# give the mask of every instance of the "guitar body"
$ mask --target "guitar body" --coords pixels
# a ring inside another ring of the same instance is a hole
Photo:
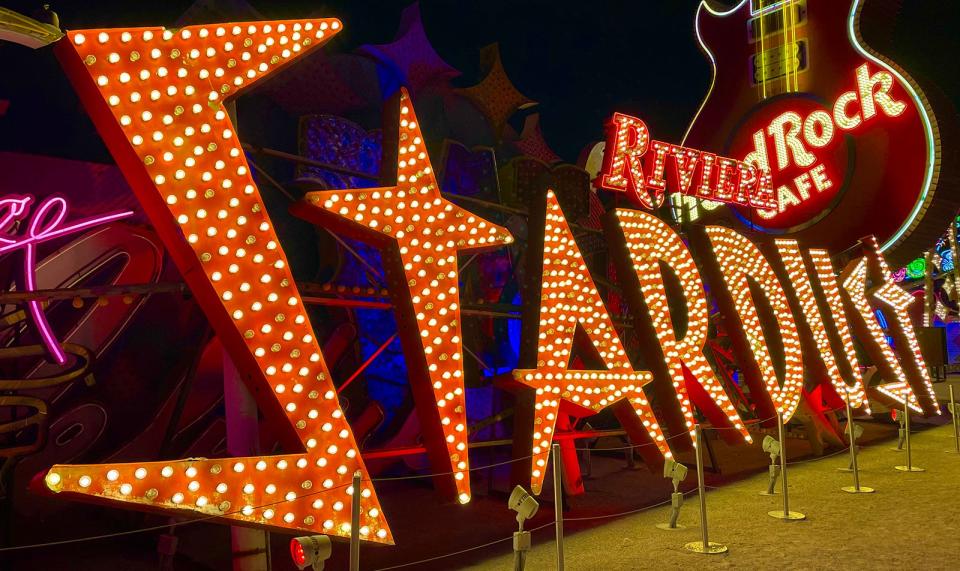
[[[698,41],[714,65],[712,86],[685,136],[684,144],[770,168],[779,204],[777,211],[758,211],[742,207],[699,212],[704,221],[726,218],[749,228],[797,238],[803,245],[839,252],[853,246],[863,235],[874,234],[894,263],[905,263],[933,245],[958,210],[956,200],[937,190],[941,170],[940,135],[933,112],[919,87],[901,69],[869,50],[859,37],[863,0],[791,0],[787,2],[747,0],[724,12],[703,1],[695,16]]]

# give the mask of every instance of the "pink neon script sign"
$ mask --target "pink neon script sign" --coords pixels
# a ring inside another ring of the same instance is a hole
[[[35,202],[35,197],[28,195],[12,195],[0,199],[0,255],[22,250],[24,254],[23,263],[23,282],[25,291],[36,291],[36,245],[58,238],[74,234],[95,226],[130,216],[133,211],[120,211],[83,219],[64,225],[69,209],[66,199],[59,196],[48,196],[30,213],[30,205]],[[66,356],[45,316],[41,300],[29,300],[27,306],[43,343],[52,357],[61,365],[66,361]]]

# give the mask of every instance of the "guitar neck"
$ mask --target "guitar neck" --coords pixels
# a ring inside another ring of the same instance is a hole
[[[752,49],[748,64],[751,84],[757,88],[760,100],[784,93],[803,91],[805,75],[809,67],[807,25],[807,0],[751,0],[751,15],[747,27],[747,41]]]

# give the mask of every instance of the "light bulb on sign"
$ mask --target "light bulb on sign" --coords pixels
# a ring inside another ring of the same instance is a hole
[[[283,421],[291,441],[305,449],[303,453],[223,459],[197,459],[126,464],[53,466],[46,483],[55,492],[128,503],[132,506],[187,511],[252,524],[322,533],[327,528],[318,522],[346,523],[350,516],[328,508],[338,497],[348,501],[352,472],[366,472],[276,234],[253,179],[223,102],[326,41],[341,28],[336,18],[191,26],[175,30],[148,28],[71,31],[56,52],[117,162],[237,367],[247,375],[264,411]],[[368,541],[393,542],[381,510],[378,517],[364,517]],[[364,512],[380,505],[370,487]],[[326,503],[318,507],[313,496],[322,493]],[[328,435],[320,427],[327,422],[335,429]],[[302,390],[285,391],[285,386],[301,386]]]

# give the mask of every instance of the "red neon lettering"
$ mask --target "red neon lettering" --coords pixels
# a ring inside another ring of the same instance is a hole
[[[720,156],[719,161],[718,178],[715,193],[715,198],[720,201],[746,203],[746,200],[738,200],[737,194],[739,172],[738,161]]]
[[[649,148],[649,132],[644,122],[640,119],[615,112],[613,119],[607,125],[608,137],[606,154],[600,179],[599,186],[610,190],[628,193],[639,201],[645,208],[653,208],[662,204],[662,193],[658,193],[660,197],[659,203],[655,205],[644,191],[644,180],[642,158]]]
[[[768,210],[777,208],[777,203],[773,186],[772,177],[769,169],[760,169],[759,179],[755,191],[751,194],[749,194],[750,206],[757,208],[762,213],[764,209]]]
[[[704,152],[701,156],[702,167],[700,183],[697,189],[696,195],[700,198],[709,199],[713,199],[716,194],[715,189],[711,186],[714,163],[715,165],[717,158],[715,154]]]
[[[664,142],[656,141],[652,141],[654,164],[650,175],[647,179],[647,186],[661,193],[666,189],[665,169],[667,156],[676,152],[679,148]]]
[[[701,153],[695,150],[681,147],[677,147],[673,153],[675,172],[679,187],[678,191],[682,194],[689,194],[691,190],[691,186],[694,172],[698,164]]]

